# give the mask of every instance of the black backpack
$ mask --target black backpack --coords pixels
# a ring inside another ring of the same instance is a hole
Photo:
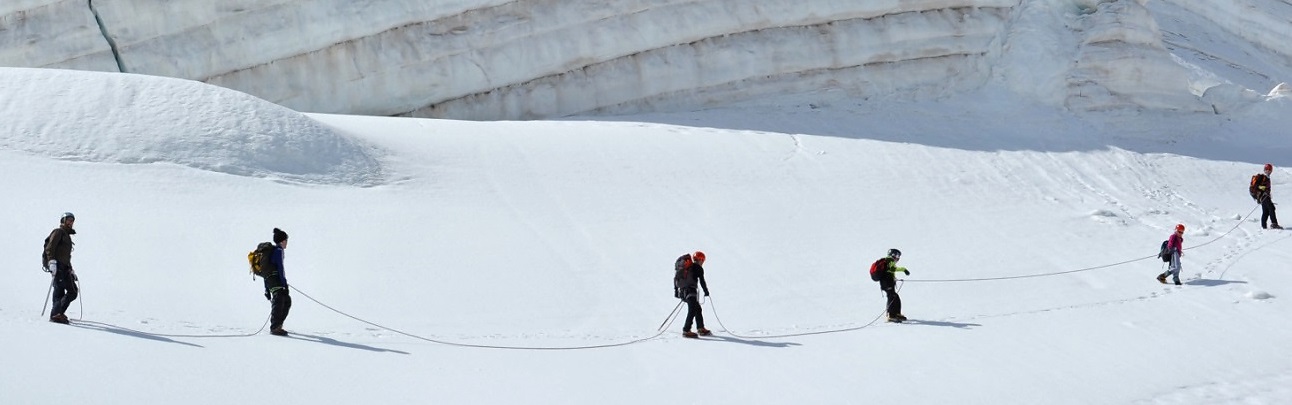
[[[682,298],[681,284],[690,276],[690,269],[692,262],[691,254],[684,254],[675,261],[675,274],[673,279],[674,297],[677,298]]]
[[[44,240],[44,244],[42,246],[42,257],[41,266],[47,271],[51,272],[57,269],[49,269],[45,266],[48,266],[48,258],[46,248],[48,245],[50,239],[48,235]]]
[[[1169,240],[1167,240],[1162,242],[1159,252],[1158,257],[1164,261],[1162,262],[1170,263],[1172,258],[1172,253],[1168,250],[1168,246]]]

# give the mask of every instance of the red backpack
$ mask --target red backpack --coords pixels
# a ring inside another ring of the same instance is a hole
[[[885,257],[878,260],[874,262],[870,268],[870,275],[872,280],[877,282],[881,280],[883,272],[887,271],[891,259]]]

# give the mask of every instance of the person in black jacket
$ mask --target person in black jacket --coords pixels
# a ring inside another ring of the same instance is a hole
[[[284,251],[287,247],[288,241],[287,233],[277,228],[273,228],[273,241],[276,246],[267,259],[267,263],[262,266],[265,290],[265,296],[271,303],[270,333],[279,336],[284,336],[288,334],[282,327],[291,307],[291,299],[288,293],[289,287],[285,277],[284,263]]]
[[[76,284],[78,280],[70,261],[71,254],[74,244],[70,238],[77,233],[73,228],[75,217],[71,212],[66,212],[61,216],[58,227],[53,230],[46,240],[43,254],[45,270],[51,273],[52,278],[52,296],[53,302],[49,321],[68,325],[69,321],[65,313],[71,302],[77,298],[79,290]]]
[[[1282,229],[1278,222],[1275,212],[1275,205],[1272,201],[1271,196],[1271,182],[1269,177],[1272,173],[1272,164],[1265,164],[1263,173],[1259,173],[1253,176],[1249,189],[1250,195],[1261,205],[1262,209],[1261,225],[1263,229],[1267,228],[1267,223],[1274,229]]]
[[[705,260],[705,254],[699,250],[691,254],[685,254],[677,259],[675,263],[675,273],[674,284],[676,297],[686,302],[688,306],[688,311],[683,327],[683,336],[687,338],[697,338],[702,335],[707,337],[712,332],[705,328],[701,306],[698,300],[697,286],[703,288],[705,297],[709,296],[709,291],[704,275],[704,270],[702,266]],[[698,328],[698,334],[691,331],[693,320]]]

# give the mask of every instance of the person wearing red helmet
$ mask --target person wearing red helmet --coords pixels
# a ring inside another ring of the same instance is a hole
[[[701,306],[698,300],[698,292],[697,287],[703,287],[705,297],[709,296],[709,291],[704,275],[704,270],[702,266],[705,260],[705,254],[699,251],[689,254],[684,254],[675,261],[675,275],[674,279],[675,297],[681,299],[687,303],[688,311],[683,327],[683,336],[687,338],[696,338],[711,335],[711,331],[705,329]],[[691,331],[693,320],[698,328],[698,334]]]
[[[1271,196],[1271,182],[1269,177],[1272,173],[1272,164],[1265,164],[1263,173],[1259,173],[1253,176],[1249,188],[1250,195],[1261,205],[1262,209],[1261,225],[1263,229],[1271,228],[1276,229],[1282,229],[1277,220],[1275,213],[1275,205],[1272,201]]]
[[[1159,275],[1156,279],[1161,283],[1166,284],[1166,279],[1168,275],[1173,275],[1173,280],[1175,285],[1182,285],[1179,276],[1181,269],[1180,259],[1182,255],[1183,234],[1186,228],[1182,223],[1175,226],[1175,232],[1167,239],[1167,251],[1171,254],[1171,259],[1167,271]]]

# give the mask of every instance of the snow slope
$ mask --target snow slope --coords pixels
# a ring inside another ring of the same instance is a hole
[[[304,114],[240,93],[190,81],[136,75],[0,68],[0,191],[0,248],[0,403],[227,403],[271,400],[296,404],[369,403],[701,403],[1282,404],[1292,399],[1289,249],[1292,233],[1259,229],[1258,210],[1242,188],[1263,163],[1273,163],[1274,201],[1284,202],[1292,185],[1292,116],[1286,91],[1270,91],[1289,70],[1265,37],[1208,21],[1238,21],[1235,13],[1200,18],[1197,2],[1067,2],[1036,0],[1011,13],[999,59],[980,58],[944,81],[859,92],[807,74],[732,84],[709,93],[723,108],[531,122],[487,122]],[[48,323],[38,307],[49,277],[36,266],[36,246],[66,210],[78,215],[74,262],[83,287],[69,326]],[[288,339],[264,333],[268,308],[242,257],[275,227],[291,233],[286,272],[295,290]],[[683,340],[667,280],[675,257],[704,249],[712,295],[704,305],[710,340]],[[911,325],[882,324],[883,296],[864,270],[888,248],[900,248],[912,273],[900,287]],[[1187,225],[1183,286],[1157,284],[1155,250],[1177,222]],[[1131,69],[1110,72],[1118,81],[1089,81],[1076,59]],[[1184,77],[1187,98],[1166,97],[1158,80]],[[1152,26],[1113,11],[1154,16],[1162,46],[1152,46]],[[749,46],[796,38],[791,30],[744,41]],[[594,114],[654,111],[620,104]],[[689,96],[649,99],[671,109]],[[907,20],[912,37],[937,31]],[[913,66],[885,65],[891,78]],[[1165,108],[1126,108],[1147,99]],[[1073,30],[1041,32],[1048,22]],[[924,74],[947,67],[929,60]]]
[[[184,162],[193,152],[235,157],[246,145],[194,136],[168,136],[146,163],[127,159],[64,159],[69,155],[125,156],[144,141],[106,142],[138,128],[118,125],[60,127],[67,136],[44,138],[8,131],[0,165],[5,216],[0,281],[1,391],[13,403],[224,403],[278,398],[289,403],[421,402],[656,403],[663,401],[718,403],[1277,403],[1292,396],[1288,346],[1288,234],[1258,230],[1242,185],[1261,163],[1231,156],[1287,147],[1284,132],[1228,133],[1287,123],[1282,101],[1267,101],[1244,122],[1209,119],[1214,115],[1140,115],[1141,125],[1216,133],[1217,138],[1189,137],[1167,144],[1134,136],[1139,128],[1108,132],[1089,118],[1016,101],[1003,90],[936,102],[896,101],[874,109],[838,101],[815,108],[794,101],[621,121],[473,122],[320,115],[306,142],[338,138],[386,152],[370,155],[382,174],[376,184],[295,180],[265,159],[240,159],[247,171],[218,170]],[[152,103],[125,103],[89,97],[31,106],[49,117],[75,110],[83,120],[111,122],[114,116],[138,116],[173,122],[245,109],[289,123],[301,119],[251,99],[210,97],[184,106],[194,89],[189,82],[110,75],[88,80],[171,95]],[[78,214],[75,263],[84,293],[69,313],[81,321],[71,327],[45,322],[36,309],[47,276],[35,266],[35,243],[66,209]],[[241,257],[278,226],[293,236],[286,263],[295,303],[287,325],[293,338],[270,337],[261,330],[268,308]],[[711,297],[704,310],[715,338],[690,342],[679,337],[679,319],[658,330],[676,304],[667,286],[672,259],[695,248],[707,251]],[[876,324],[884,301],[863,270],[889,247],[901,248],[912,274],[901,288],[910,325]],[[1160,263],[1147,259],[1176,222],[1189,226],[1183,287],[1158,285]],[[8,92],[32,101],[59,97],[57,86],[20,86],[11,80],[83,84],[86,73],[5,70]],[[1290,187],[1286,159],[1276,160],[1275,199]],[[273,139],[302,135],[282,129],[269,131]],[[993,282],[960,280],[1037,275]],[[10,102],[7,113],[31,113]]]

